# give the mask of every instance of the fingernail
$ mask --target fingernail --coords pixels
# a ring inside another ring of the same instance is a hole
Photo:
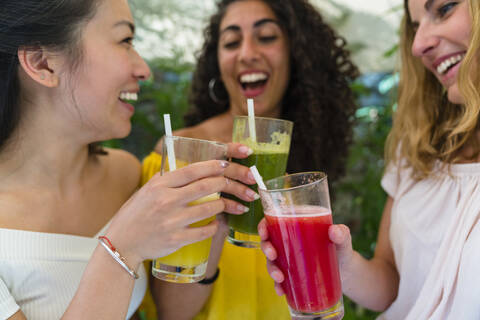
[[[251,189],[247,189],[246,191],[246,195],[250,198],[256,200],[258,200],[260,198],[259,195],[252,190]]]
[[[227,161],[220,161],[220,164],[222,168],[226,168],[231,164]]]
[[[275,271],[271,274],[273,274],[273,277],[275,277],[275,279],[277,282],[281,280],[281,276],[279,272]]]
[[[247,156],[252,154],[253,152],[254,151],[250,148],[246,146],[242,146],[237,149],[242,153],[246,154]]]
[[[249,169],[248,173],[248,177],[251,181],[255,181],[255,179],[253,174]]]
[[[241,205],[237,205],[237,209],[240,213],[241,212],[245,213],[249,211],[249,208],[245,206]]]

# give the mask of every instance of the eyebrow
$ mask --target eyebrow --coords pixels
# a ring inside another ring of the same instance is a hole
[[[123,20],[114,24],[114,27],[122,26],[126,26],[129,27],[132,33],[135,33],[135,25],[131,22],[127,20]]]
[[[436,0],[427,0],[424,6],[425,10],[428,11],[429,11],[431,7],[435,1]]]
[[[270,18],[265,18],[255,22],[253,25],[254,28],[257,28],[267,23],[273,23],[279,26],[280,26],[278,21]],[[234,31],[239,31],[242,29],[237,25],[230,25],[223,29],[220,33],[221,34],[229,30]]]

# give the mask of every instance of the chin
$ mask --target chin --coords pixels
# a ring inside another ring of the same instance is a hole
[[[448,96],[447,94],[448,99],[451,103],[458,104],[464,104],[465,102],[465,100],[461,94],[457,86],[454,86],[448,90]]]
[[[118,129],[114,131],[111,139],[121,139],[125,138],[130,134],[131,130],[132,127],[130,122],[121,128],[116,128]]]

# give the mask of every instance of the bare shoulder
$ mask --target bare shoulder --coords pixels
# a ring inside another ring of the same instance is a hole
[[[127,151],[119,149],[115,149],[105,148],[108,153],[106,163],[108,175],[111,182],[124,190],[127,194],[131,194],[139,185],[141,170],[141,163],[134,155]]]

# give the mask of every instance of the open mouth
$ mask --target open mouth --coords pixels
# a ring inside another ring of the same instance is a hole
[[[262,87],[267,83],[268,79],[268,75],[264,73],[252,73],[248,74],[241,75],[239,81],[241,85],[244,90],[248,90],[257,89]]]
[[[134,102],[138,100],[138,95],[137,93],[129,92],[121,92],[119,96],[119,100],[126,103],[130,102]]]
[[[459,54],[451,57],[445,60],[439,65],[438,65],[436,69],[438,74],[443,75],[447,73],[452,68],[460,63],[463,59],[465,55],[466,54]]]

